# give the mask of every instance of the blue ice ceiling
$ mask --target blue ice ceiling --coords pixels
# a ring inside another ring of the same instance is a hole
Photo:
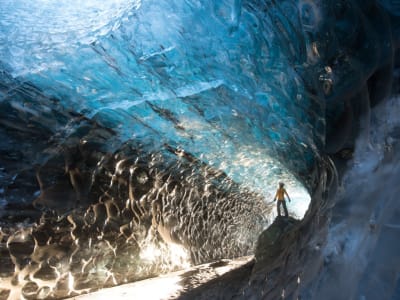
[[[370,158],[372,140],[379,149],[391,148],[398,136],[396,124],[390,124],[396,113],[395,105],[387,105],[392,113],[378,113],[379,119],[370,110],[394,91],[399,92],[398,51],[400,45],[399,14],[395,1],[353,0],[237,0],[215,1],[191,0],[116,0],[104,1],[0,0],[0,244],[1,254],[0,294],[11,299],[23,297],[64,297],[98,288],[157,275],[173,266],[168,260],[174,248],[162,248],[171,242],[178,243],[194,263],[249,254],[268,218],[273,216],[269,202],[278,180],[286,181],[291,199],[290,216],[301,217],[308,205],[308,192],[314,192],[311,208],[300,230],[301,238],[289,233],[296,241],[280,253],[283,268],[300,275],[277,281],[281,287],[290,281],[297,288],[307,280],[304,261],[312,257],[308,270],[327,270],[333,254],[345,257],[319,278],[309,277],[313,290],[331,293],[330,274],[349,273],[356,281],[365,266],[386,274],[387,269],[380,270],[382,256],[367,244],[381,240],[373,218],[384,220],[395,203],[395,189],[385,188],[386,204],[378,197],[371,197],[379,187],[365,188],[365,182],[380,182],[385,186],[395,185],[386,177],[396,171],[392,168],[374,168],[379,159],[365,159],[366,166],[355,159],[352,178],[339,188],[347,189],[346,199],[337,205],[332,219],[328,207],[334,204],[330,187],[335,186],[334,164],[340,168],[351,161],[352,155],[365,152]],[[357,248],[347,247],[349,227],[359,237],[366,237],[361,244],[363,251],[379,258],[351,269],[342,268],[346,254]],[[318,241],[325,238],[328,226],[334,231],[325,257]],[[260,280],[245,280],[246,291],[265,281],[264,273],[257,271]],[[397,225],[394,220],[388,236],[391,243]],[[300,246],[298,260],[290,248]],[[163,250],[158,256],[153,250]]]
[[[316,1],[241,1],[237,0],[217,1],[87,1],[83,4],[77,1],[0,1],[0,59],[6,70],[21,81],[30,82],[42,90],[45,95],[59,99],[63,107],[80,112],[101,124],[116,131],[121,142],[134,139],[156,149],[166,143],[200,158],[209,164],[225,171],[236,180],[267,194],[280,178],[297,187],[295,177],[305,182],[310,180],[320,152],[324,148],[326,127],[325,111],[327,104],[322,99],[334,99],[348,92],[350,86],[381,62],[384,52],[379,56],[362,56],[368,52],[361,50],[354,55],[345,50],[351,48],[352,23],[357,7],[347,7],[342,14],[335,1],[323,3]],[[326,21],[336,9],[343,20],[333,25]],[[357,23],[361,33],[370,30],[374,23]],[[329,112],[334,118],[336,111],[343,110],[342,104],[334,104]],[[21,103],[22,107],[38,110],[38,103]],[[387,37],[371,35],[372,42],[381,42]]]

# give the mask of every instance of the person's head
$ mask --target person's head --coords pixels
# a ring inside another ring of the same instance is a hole
[[[282,188],[284,187],[284,183],[283,182],[279,182],[279,187]]]

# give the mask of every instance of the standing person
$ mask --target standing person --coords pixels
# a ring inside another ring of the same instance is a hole
[[[285,199],[285,195],[286,195],[290,203],[291,201],[291,200],[285,188],[284,189],[284,184],[283,182],[279,182],[279,187],[276,192],[274,199],[275,202],[277,199],[277,208],[278,216],[280,217],[281,215],[280,206],[283,206],[285,217],[288,217],[288,212]]]

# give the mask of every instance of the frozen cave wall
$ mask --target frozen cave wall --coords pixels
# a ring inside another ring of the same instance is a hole
[[[289,230],[279,244],[283,251],[266,261],[258,256],[251,273],[240,274],[233,296],[273,299],[281,296],[316,299],[334,297],[330,285],[340,286],[343,297],[396,297],[397,263],[387,267],[385,257],[396,259],[387,245],[396,232],[396,184],[382,179],[397,174],[397,124],[381,117],[397,109],[396,98],[381,108],[380,103],[398,90],[398,59],[396,52],[400,44],[398,12],[394,1],[222,1],[217,4],[204,1],[123,1],[100,5],[90,1],[85,5],[61,1],[58,6],[44,0],[34,6],[28,1],[19,0],[14,2],[0,1],[0,102],[1,248],[0,297],[57,298],[138,279],[175,269],[167,243],[174,242],[184,247],[192,263],[251,253],[260,234],[268,222],[269,207],[263,199],[275,185],[277,177],[300,183],[313,195],[311,205],[303,221]],[[146,262],[141,252],[151,246],[160,253],[156,261]],[[388,192],[385,204],[379,204],[376,195],[381,187]],[[372,276],[371,271],[387,278],[388,285]],[[378,182],[376,190],[363,188],[370,181]],[[213,287],[209,292],[227,296],[226,291]],[[353,269],[347,262],[360,252]],[[344,273],[351,274],[353,280],[341,280]],[[264,247],[261,238],[256,249]],[[359,200],[353,204],[346,204],[354,198]],[[367,288],[376,282],[377,289]],[[364,179],[353,183],[353,177]]]

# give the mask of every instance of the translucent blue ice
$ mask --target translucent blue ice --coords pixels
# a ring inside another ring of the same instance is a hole
[[[378,17],[367,22],[357,22],[360,12],[355,0],[345,9],[334,1],[323,3],[308,1],[242,1],[236,0],[216,1],[141,1],[137,0],[87,1],[83,4],[73,1],[10,1],[0,0],[0,59],[16,78],[32,82],[48,95],[61,99],[64,106],[80,112],[117,131],[121,140],[138,139],[157,148],[164,143],[180,148],[225,171],[236,180],[266,194],[282,179],[297,187],[297,178],[309,183],[325,141],[326,121],[326,107],[329,116],[343,109],[341,103],[333,100],[348,92],[354,84],[361,85],[367,74],[372,72],[390,50],[383,49],[378,56],[367,50],[368,45],[383,43],[389,37],[370,34],[358,53],[348,51],[359,33],[365,32],[376,26],[385,27]],[[333,14],[338,22],[329,22]]]
[[[262,6],[240,1],[223,1],[216,3],[205,1],[116,1],[106,2],[90,1],[83,5],[68,1],[55,2],[49,1],[30,2],[21,1],[1,1],[0,59],[10,67],[13,75],[32,82],[48,94],[61,99],[65,105],[118,129],[122,140],[136,138],[168,143],[181,148],[226,171],[236,179],[264,192],[281,178],[295,182],[282,163],[301,173],[312,171],[316,151],[316,144],[320,144],[324,121],[321,115],[308,113],[312,109],[303,81],[293,68],[307,62],[307,51],[299,18],[294,14],[290,21],[284,16],[297,8],[288,2],[280,7],[271,8],[266,19]],[[154,111],[154,107],[171,112],[172,120]],[[137,119],[154,129],[155,134],[137,126]],[[321,131],[316,134],[317,122]]]
[[[269,200],[278,180],[287,182],[289,193],[295,201],[290,208],[300,215],[305,211],[308,199],[304,186],[311,190],[316,180],[327,179],[315,173],[325,152],[338,155],[342,149],[352,154],[359,127],[362,133],[357,146],[361,149],[370,143],[370,108],[387,97],[392,87],[392,73],[396,48],[400,45],[400,27],[392,27],[390,22],[398,22],[399,8],[395,1],[353,0],[338,1],[334,0],[227,0],[215,1],[193,0],[120,0],[101,1],[0,0],[0,101],[5,101],[12,87],[3,88],[3,82],[27,82],[41,90],[50,99],[58,99],[64,109],[79,112],[115,132],[117,136],[106,146],[134,139],[152,150],[162,149],[164,144],[180,149],[225,172],[235,180],[263,194]],[[353,166],[350,175],[360,180],[351,191],[352,181],[346,182],[350,204],[348,216],[339,210],[337,227],[330,231],[327,252],[335,253],[350,222],[345,221],[371,201],[367,199],[376,192],[373,186],[365,188],[365,180],[395,185],[394,179],[386,180],[390,170],[375,168],[381,162],[355,152],[369,164]],[[371,217],[370,229],[367,225],[370,209],[359,215],[352,236],[370,236],[370,231],[387,216],[393,219],[384,226],[397,230],[399,226],[389,211],[396,199],[394,191],[388,188],[388,204],[382,213],[379,205]],[[41,99],[30,99],[12,99],[11,105],[24,121],[39,112],[53,113]],[[355,240],[343,254],[368,253],[375,238],[367,238],[365,244]],[[375,276],[363,275],[361,289],[375,281]],[[328,280],[326,285],[320,285],[321,296],[335,286]],[[345,278],[342,286],[352,283],[342,269],[342,260],[338,259],[338,266]],[[357,294],[343,287],[342,294]],[[387,146],[388,141],[379,141],[379,147]],[[13,81],[6,77],[5,73],[13,75]],[[47,115],[50,124],[58,124]]]

